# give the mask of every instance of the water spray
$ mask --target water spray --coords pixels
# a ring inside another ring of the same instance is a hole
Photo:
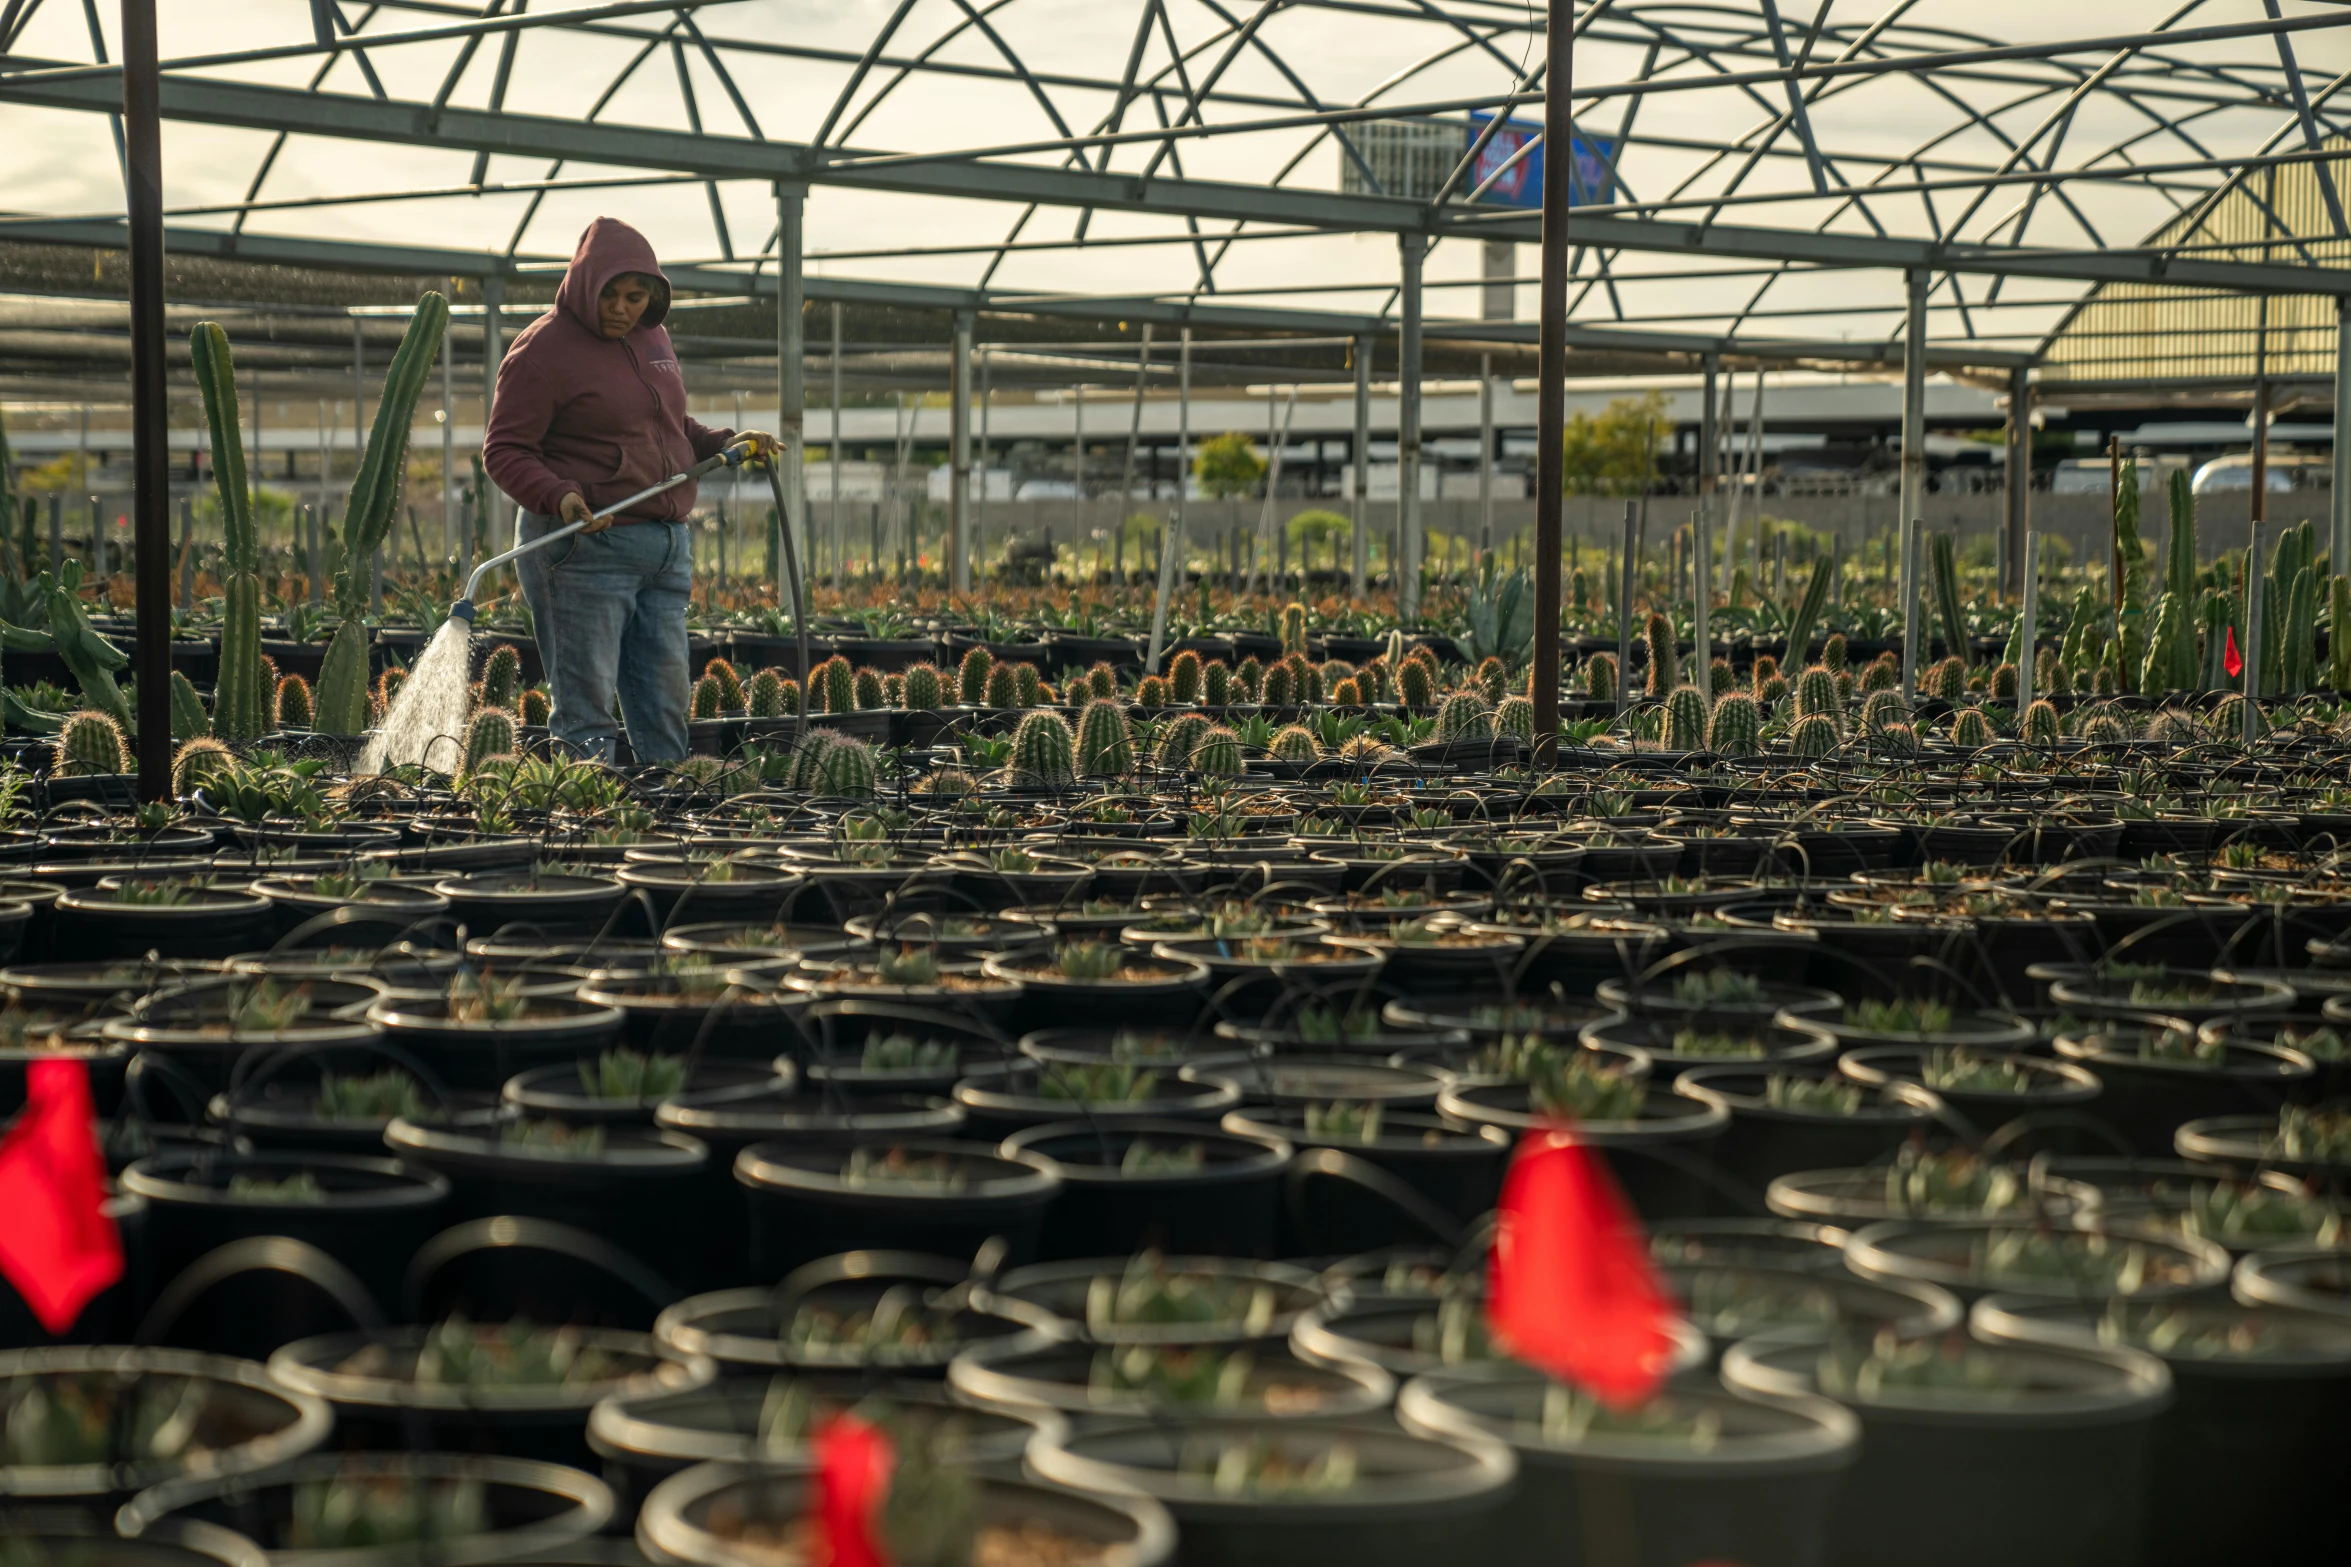
[[[447,747],[449,772],[462,754],[462,736],[468,716],[471,635],[477,611],[475,597],[492,571],[522,556],[579,533],[589,526],[723,467],[740,467],[751,455],[750,443],[737,443],[686,470],[593,513],[589,518],[563,526],[481,562],[469,576],[462,593],[403,683],[377,731],[363,751],[356,772],[365,776],[405,763],[434,764],[437,749]]]

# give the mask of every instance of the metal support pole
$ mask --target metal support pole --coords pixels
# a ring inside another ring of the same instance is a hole
[[[441,433],[442,468],[440,489],[443,555],[452,558],[457,554],[456,479],[454,463],[454,437],[456,425],[454,362],[456,347],[453,331],[445,331],[440,349],[442,406]],[[445,280],[447,298],[454,300],[457,293],[457,278],[451,277]],[[256,403],[258,424],[258,397]]]
[[[966,546],[971,540],[970,496],[971,474],[971,356],[975,321],[971,311],[957,311],[954,316],[954,333],[950,370],[950,413],[951,419],[948,551],[950,591],[967,595],[971,590],[971,568]]]
[[[2245,643],[2241,655],[2243,661],[2242,682],[2244,701],[2242,715],[2242,739],[2249,748],[2259,739],[2261,722],[2258,704],[2262,689],[2263,645],[2264,627],[2262,623],[2263,593],[2259,574],[2262,519],[2256,517],[2250,526],[2244,599]]]
[[[2037,534],[2028,529],[2022,537],[2021,594],[2022,601],[2019,643],[2020,653],[2016,718],[2020,737],[2023,731],[2023,714],[2034,699],[2039,579],[2039,559]]]
[[[1692,682],[1703,698],[1710,713],[1712,704],[1710,628],[1711,570],[1711,528],[1706,509],[1702,507],[1693,514],[1692,533],[1693,551],[1692,580],[1694,663],[1696,674]]]
[[[1710,353],[1703,357],[1698,445],[1698,485],[1701,509],[1711,505],[1719,480],[1720,426],[1718,387],[1720,376],[1718,355]]]
[[[778,422],[776,430],[785,504],[791,515],[777,524],[792,530],[789,542],[793,559],[809,560],[805,459],[805,343],[803,254],[806,186],[781,180],[774,185],[778,219],[777,258],[778,312]]]
[[[2031,384],[2027,367],[2017,366],[2010,373],[2004,525],[2006,571],[2001,585],[2004,596],[2021,590],[2024,543],[2029,527],[2031,464]]]
[[[1186,501],[1190,472],[1189,431],[1192,331],[1188,326],[1181,329],[1179,352],[1179,421],[1174,506],[1167,526],[1163,529],[1156,596],[1145,672],[1158,673],[1165,640],[1166,614],[1174,582],[1185,550]]]
[[[829,472],[830,494],[829,521],[832,538],[832,562],[836,579],[845,586],[846,579],[847,543],[843,509],[843,437],[842,307],[838,300],[830,304],[830,389]]]
[[[1075,544],[1073,548],[1073,561],[1077,560],[1090,531],[1090,510],[1086,490],[1085,387],[1082,381],[1073,386],[1073,443],[1072,482],[1076,507]]]
[[[1493,477],[1494,455],[1494,389],[1491,353],[1480,354],[1479,404],[1480,408],[1480,455],[1478,477],[1478,496],[1480,527],[1480,551],[1490,554],[1494,546]]]
[[[167,369],[158,51],[155,0],[122,0],[121,23],[124,158],[128,239],[133,399],[138,791],[143,800],[171,799],[170,664],[171,637]]]
[[[2257,542],[2259,530],[2267,515],[2267,478],[2271,397],[2267,372],[2266,339],[2268,300],[2265,295],[2259,302],[2256,372],[2252,414],[2251,492],[2249,507],[2249,535]]]
[[[1359,603],[1367,593],[1369,554],[1368,481],[1370,412],[1370,375],[1374,339],[1366,333],[1354,339],[1354,418],[1350,473],[1352,567],[1351,597]]]
[[[1632,640],[1631,624],[1639,549],[1638,529],[1639,506],[1629,499],[1625,504],[1620,558],[1618,605],[1618,660],[1616,708],[1620,716],[1630,702],[1630,660]],[[1535,700],[1539,714],[1542,704],[1539,695]],[[1543,633],[1538,621],[1538,644]]]
[[[1558,758],[1563,507],[1569,194],[1568,157],[1556,160],[1559,180],[1546,179],[1542,193],[1540,271],[1538,289],[1538,391],[1534,584],[1535,592],[1533,665],[1530,690],[1537,767],[1556,767]],[[1564,148],[1572,146],[1572,57],[1574,0],[1547,0],[1544,125],[1547,145]],[[1626,549],[1620,600],[1619,712],[1625,699],[1624,644],[1629,629],[1634,506],[1627,502]]]
[[[1901,694],[1906,702],[1914,698],[1920,647],[1914,548],[1922,510],[1926,476],[1924,418],[1928,273],[1921,267],[1906,272],[1907,304],[1905,324],[1898,527],[1900,556],[1899,607],[1904,625]]]
[[[1422,273],[1428,243],[1425,235],[1406,231],[1398,236],[1401,261],[1398,448],[1400,548],[1397,574],[1399,618],[1407,624],[1417,619],[1420,608],[1419,577],[1423,546],[1420,494],[1421,445]]]
[[[992,389],[992,366],[989,350],[985,346],[977,348],[977,381],[978,453],[973,518],[974,544],[971,552],[976,576],[984,582],[986,523],[989,512],[989,475],[991,435]]]

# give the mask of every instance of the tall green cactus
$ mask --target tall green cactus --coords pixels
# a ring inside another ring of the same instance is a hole
[[[1709,712],[1706,698],[1695,686],[1683,685],[1673,691],[1666,701],[1662,742],[1667,751],[1696,751],[1705,749]]]
[[[74,674],[83,699],[92,708],[107,714],[120,728],[128,730],[133,722],[128,701],[115,681],[114,672],[128,666],[129,656],[96,633],[78,594],[83,580],[82,562],[70,558],[60,563],[56,574],[44,573],[38,581],[46,604],[50,637],[53,647]]]
[[[1081,712],[1076,738],[1076,765],[1079,775],[1090,778],[1123,776],[1134,768],[1134,751],[1132,737],[1123,711],[1114,700],[1098,698],[1087,703]]]
[[[2318,683],[2315,647],[2319,576],[2315,564],[2303,564],[2297,568],[2288,594],[2282,653],[2281,693],[2294,694],[2312,689]]]
[[[1048,710],[1032,710],[1022,718],[1013,736],[1012,768],[1021,781],[1027,785],[1054,788],[1069,786],[1075,780],[1074,741],[1068,726],[1058,713]]]
[[[1745,693],[1734,692],[1718,699],[1714,706],[1707,737],[1707,749],[1724,756],[1745,756],[1757,754],[1762,716],[1754,697]]]
[[[175,669],[171,674],[171,730],[175,742],[211,735],[212,730],[211,720],[194,685],[183,672]]]
[[[2351,688],[2351,576],[2336,573],[2330,580],[2329,628],[2329,686],[2338,693]]]
[[[1815,665],[1803,672],[1795,686],[1796,712],[1800,718],[1824,717],[1841,730],[1843,719],[1842,704],[1835,677],[1825,666]]]
[[[2199,573],[2195,505],[2190,476],[2185,468],[2174,470],[2170,478],[2168,495],[2170,531],[2167,547],[2165,589],[2186,599],[2196,591]]]
[[[365,623],[375,555],[389,536],[398,507],[415,409],[446,332],[449,305],[441,293],[429,291],[422,296],[386,374],[360,468],[350,491],[334,572],[333,606],[341,621],[329,645],[316,693],[316,728],[324,734],[358,734],[368,725],[368,633]]]
[[[273,729],[272,698],[262,665],[258,534],[242,442],[240,410],[229,338],[219,323],[201,322],[193,330],[190,341],[191,358],[211,437],[214,478],[223,520],[223,607],[220,662],[215,691],[213,725],[220,737],[233,742],[253,740]]]
[[[944,704],[944,687],[941,670],[929,662],[919,662],[906,669],[903,690],[904,705],[910,711],[922,712],[936,710]]]
[[[470,776],[492,757],[511,755],[517,750],[518,723],[515,714],[502,708],[484,707],[473,715],[466,728],[463,771]]]
[[[1954,534],[1947,532],[1929,534],[1928,554],[1937,620],[1946,646],[1946,656],[1961,659],[1963,672],[1972,657],[1964,605],[1958,580]]]
[[[2202,594],[2203,656],[2199,688],[2207,690],[2226,689],[2234,684],[2225,667],[2227,635],[2234,622],[2229,596],[2218,590],[2207,590]]]

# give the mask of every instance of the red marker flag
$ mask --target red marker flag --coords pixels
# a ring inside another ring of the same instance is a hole
[[[123,1276],[123,1260],[117,1227],[105,1211],[105,1169],[94,1132],[94,1116],[85,1066],[80,1060],[51,1058],[32,1061],[27,1070],[27,1104],[0,1143],[0,1268],[50,1334],[69,1329],[91,1299]]]
[[[895,1458],[888,1439],[876,1428],[845,1413],[828,1420],[815,1436],[817,1521],[822,1544],[814,1559],[818,1567],[889,1567],[877,1537],[877,1519],[887,1495]]]
[[[1674,1307],[1655,1271],[1637,1220],[1600,1159],[1565,1130],[1537,1130],[1523,1137],[1506,1178],[1489,1268],[1486,1310],[1489,1333],[1509,1353],[1620,1408],[1640,1404],[1656,1391],[1672,1358]]]
[[[2226,674],[2232,678],[2241,675],[2244,667],[2243,660],[2238,650],[2233,626],[2227,627],[2223,661]]]

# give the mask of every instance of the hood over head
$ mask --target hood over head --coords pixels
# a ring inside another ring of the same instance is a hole
[[[598,302],[602,289],[616,276],[626,273],[640,274],[655,281],[654,296],[640,321],[638,331],[661,325],[670,302],[670,289],[649,241],[626,221],[600,216],[585,229],[558,289],[557,307],[595,335],[601,335]]]

